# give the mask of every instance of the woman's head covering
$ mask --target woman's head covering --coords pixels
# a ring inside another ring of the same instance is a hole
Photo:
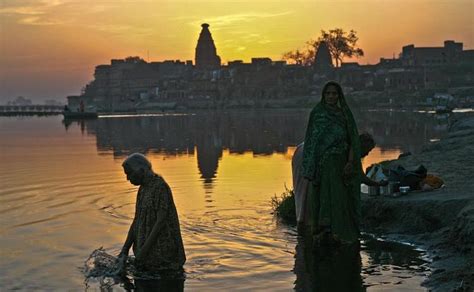
[[[321,103],[326,104],[325,95],[325,93],[330,85],[335,87],[337,91],[339,96],[339,100],[344,99],[344,96],[341,85],[335,81],[328,81],[324,86],[321,93]],[[340,102],[337,103],[340,104]]]

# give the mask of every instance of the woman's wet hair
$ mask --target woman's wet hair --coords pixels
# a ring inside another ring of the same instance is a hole
[[[127,165],[133,169],[138,170],[142,169],[146,171],[150,171],[152,170],[152,166],[150,162],[143,154],[139,153],[134,153],[130,155],[129,155],[122,164],[123,168],[126,164]]]

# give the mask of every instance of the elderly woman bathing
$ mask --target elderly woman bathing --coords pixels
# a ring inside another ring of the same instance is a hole
[[[140,186],[137,194],[136,209],[134,218],[129,230],[125,243],[119,256],[119,260],[123,262],[126,260],[130,249],[133,244],[133,249],[136,259],[136,265],[140,270],[155,272],[161,275],[173,274],[176,272],[181,272],[186,259],[180,229],[178,216],[172,195],[171,189],[162,177],[153,172],[151,164],[145,156],[138,153],[134,153],[125,160],[122,165],[127,178],[133,185]]]

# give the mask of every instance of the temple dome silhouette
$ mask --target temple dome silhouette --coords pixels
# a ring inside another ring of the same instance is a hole
[[[195,52],[195,64],[197,69],[212,70],[220,68],[221,60],[217,54],[215,45],[211,34],[209,30],[209,24],[204,23],[200,26],[202,27],[197,44]]]
[[[335,68],[334,67],[328,46],[326,42],[325,41],[321,41],[316,52],[313,67],[316,72],[322,72],[320,73],[331,71]]]

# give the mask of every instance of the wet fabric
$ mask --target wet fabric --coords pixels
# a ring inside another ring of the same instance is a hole
[[[161,229],[159,230],[156,242],[149,251],[144,260],[143,268],[148,271],[158,271],[181,270],[186,260],[180,229],[179,221],[171,190],[166,182],[159,175],[155,175],[149,178],[140,186],[137,197],[136,209],[134,227],[134,239],[133,250],[135,255],[139,253],[146,240],[150,234],[157,220],[159,214],[165,214]]]
[[[315,233],[322,226],[330,228],[332,233],[343,241],[352,242],[358,240],[361,213],[360,208],[360,182],[361,178],[360,143],[357,128],[351,112],[342,95],[340,99],[340,110],[333,110],[326,105],[324,99],[312,110],[305,137],[303,160],[303,175],[311,181],[310,192],[308,197],[311,205],[311,222]],[[345,179],[343,175],[343,168],[347,164],[350,147],[353,151],[353,162],[352,177]]]
[[[304,179],[301,173],[301,167],[303,156],[304,143],[300,143],[297,147],[293,155],[292,160],[293,191],[295,198],[295,204],[296,216],[297,222],[306,222],[309,216],[307,210],[306,206],[308,189],[309,184],[308,180]]]
[[[139,271],[135,266],[135,257],[128,257],[125,265],[115,255],[109,254],[106,250],[102,248],[94,250],[84,263],[84,267],[81,269],[85,277],[86,292],[89,287],[90,281],[98,283],[100,291],[113,291],[117,289],[119,285],[127,291],[183,291],[185,276],[184,271],[174,271],[174,275],[165,274],[160,271],[160,273],[148,272]]]

